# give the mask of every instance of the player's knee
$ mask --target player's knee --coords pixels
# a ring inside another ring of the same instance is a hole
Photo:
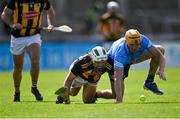
[[[84,96],[83,101],[85,104],[88,104],[93,102],[93,98],[89,98],[85,97]]]
[[[22,67],[15,67],[14,70],[14,72],[19,73],[21,73],[23,69]]]
[[[70,95],[72,96],[76,96],[79,92],[79,87],[78,89],[76,88],[71,88],[70,91]]]
[[[31,64],[33,68],[39,67],[39,61],[37,60],[33,60]]]
[[[84,103],[87,104],[93,103],[92,100],[83,100]]]
[[[71,96],[75,96],[79,93],[70,93]]]
[[[159,46],[157,47],[163,55],[165,54],[165,50],[163,46]]]
[[[35,65],[39,64],[39,60],[32,60],[32,64],[36,64]]]

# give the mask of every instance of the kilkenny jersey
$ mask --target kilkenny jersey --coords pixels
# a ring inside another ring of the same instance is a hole
[[[20,30],[12,29],[11,34],[15,37],[19,37],[30,36],[35,34],[40,33],[40,30],[34,28],[39,28],[41,26],[42,20],[42,10],[47,10],[51,7],[50,6],[49,0],[10,0],[8,4],[7,3],[7,8],[13,10],[13,23],[18,23],[22,24],[24,28]]]
[[[103,14],[100,21],[102,25],[102,27],[101,32],[105,32],[109,34],[109,36],[106,36],[105,39],[107,41],[114,41],[120,38],[122,34],[122,28],[124,23],[124,19],[121,15],[107,12],[108,13]]]
[[[113,62],[113,60],[108,59],[108,60],[105,67],[106,68],[98,69],[93,66],[93,63],[91,58],[88,54],[83,56],[82,55],[79,59],[78,58],[75,62],[72,68],[71,67],[71,72],[75,75],[81,77],[83,79],[88,81],[89,82],[94,83],[98,82],[101,77],[101,75],[105,73],[106,71],[109,75],[113,76],[111,75],[114,75]]]

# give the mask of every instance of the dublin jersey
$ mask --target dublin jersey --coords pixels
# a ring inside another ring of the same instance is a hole
[[[106,64],[105,68],[99,69],[95,68],[93,65],[93,63],[91,57],[87,54],[88,55],[81,56],[79,59],[75,60],[73,65],[71,69],[71,71],[74,75],[79,76],[83,79],[86,80],[91,83],[97,83],[101,77],[101,75],[105,73],[105,72],[109,72],[107,73],[112,76],[114,74],[113,65],[113,60],[108,59],[107,63]]]
[[[150,39],[143,35],[141,35],[142,41],[139,47],[137,52],[135,53],[134,54],[129,51],[127,44],[125,40],[125,37],[123,37],[120,39],[114,42],[112,46],[108,52],[108,57],[109,57],[114,60],[114,67],[121,68],[122,68],[126,65],[134,63],[143,53],[145,50],[149,50],[149,48],[153,47],[152,43],[151,43]]]
[[[38,33],[41,31],[38,29],[34,29],[40,27],[42,22],[42,10],[47,10],[51,7],[50,6],[49,0],[10,0],[8,4],[7,3],[7,8],[13,10],[13,23],[19,23],[23,25],[23,27],[27,27],[20,30],[18,30],[12,29],[12,30],[11,34],[15,37],[19,37],[30,36]],[[36,28],[31,28],[34,27]]]

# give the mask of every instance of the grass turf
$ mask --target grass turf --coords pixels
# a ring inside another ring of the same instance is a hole
[[[180,118],[180,91],[179,87],[180,81],[178,77],[180,72],[180,68],[170,68],[165,71],[167,77],[167,81],[161,81],[157,76],[155,81],[157,82],[159,88],[164,91],[165,94],[162,96],[155,95],[148,91],[145,91],[142,87],[147,74],[147,70],[141,69],[136,70],[134,69],[130,70],[129,77],[125,81],[125,89],[124,102],[121,104],[114,104],[115,101],[112,99],[107,100],[105,99],[98,99],[97,104],[82,104],[82,91],[75,97],[71,97],[71,105],[55,104],[56,97],[53,92],[63,85],[64,79],[66,77],[67,71],[41,71],[38,85],[40,90],[44,97],[44,102],[36,102],[34,96],[30,93],[31,87],[31,82],[29,72],[23,72],[23,78],[21,84],[21,102],[17,103],[12,102],[14,90],[12,77],[10,72],[0,72],[0,118],[35,118]],[[98,90],[106,89],[110,89],[110,86],[107,74],[105,74],[102,78],[99,83]],[[146,102],[140,102],[139,98],[142,93],[146,96]]]

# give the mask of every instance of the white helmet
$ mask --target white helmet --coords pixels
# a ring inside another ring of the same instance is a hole
[[[108,11],[112,12],[116,12],[118,10],[119,6],[119,4],[118,3],[114,1],[111,1],[107,3],[107,7]]]
[[[96,62],[100,61],[106,61],[107,59],[107,54],[106,50],[102,47],[101,46],[97,46],[95,47],[91,50],[90,55],[94,63],[94,61],[98,61]]]

